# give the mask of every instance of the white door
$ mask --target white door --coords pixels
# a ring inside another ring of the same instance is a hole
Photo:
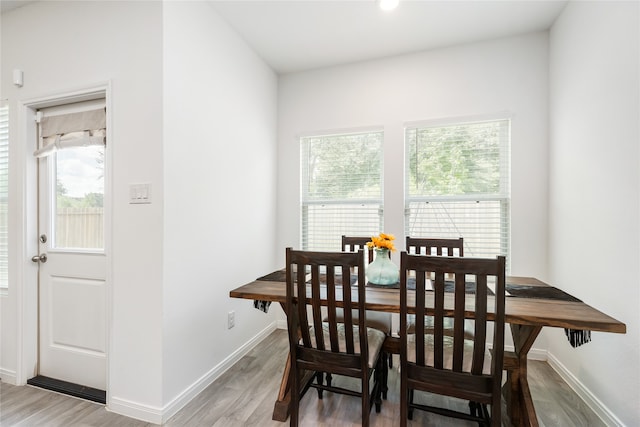
[[[39,253],[32,260],[39,263],[39,375],[106,391],[107,327],[106,256],[104,246],[105,227],[104,206],[105,145],[86,143],[91,140],[100,140],[91,132],[85,132],[86,141],[78,143],[63,143],[73,133],[63,127],[57,130],[57,150],[38,159],[39,180]],[[77,109],[91,108],[94,102],[42,110],[45,118]],[[39,147],[47,143],[40,125]],[[94,133],[104,135],[104,129]]]

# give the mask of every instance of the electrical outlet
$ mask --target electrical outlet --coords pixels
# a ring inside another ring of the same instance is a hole
[[[232,311],[228,312],[227,324],[227,328],[230,329],[234,327],[235,325],[235,311]]]

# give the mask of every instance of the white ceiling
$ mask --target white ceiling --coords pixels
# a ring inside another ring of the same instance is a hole
[[[26,5],[27,4],[32,3],[36,0],[0,0],[0,13],[3,13],[10,10]]]
[[[397,9],[386,13],[379,9],[375,0],[264,0],[260,1],[238,0],[210,0],[214,7],[223,17],[277,73],[285,73],[391,56],[458,44],[547,30],[566,5],[566,0],[543,1],[539,0],[520,1],[456,0],[435,1],[427,0],[401,0]]]
[[[453,45],[545,30],[550,28],[569,0],[440,0],[401,0],[397,9],[386,13],[379,9],[375,0],[208,0],[219,13],[277,73],[286,73],[392,56]],[[33,0],[0,0],[0,8],[2,12],[33,2]]]

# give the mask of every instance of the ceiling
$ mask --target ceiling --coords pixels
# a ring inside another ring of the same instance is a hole
[[[281,74],[398,55],[459,44],[547,30],[567,4],[568,0],[499,0],[495,1],[485,0],[401,0],[397,9],[389,12],[381,11],[374,0],[208,0],[219,13],[274,70]],[[0,8],[2,12],[33,2],[33,0],[0,0]]]
[[[286,1],[210,0],[216,10],[277,73],[286,73],[392,56],[452,45],[547,30],[566,6],[567,1],[472,0],[468,1],[456,0],[435,1],[427,0],[401,0],[397,9],[386,13],[379,9],[375,0],[292,0]]]
[[[0,0],[0,13],[4,13],[5,12],[22,6],[31,3],[32,3],[36,0]]]

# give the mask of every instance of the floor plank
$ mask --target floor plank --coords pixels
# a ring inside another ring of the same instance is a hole
[[[277,330],[250,352],[163,425],[170,427],[232,427],[251,426],[282,427],[288,424],[271,420],[274,402],[278,391],[288,349],[287,335],[285,330]],[[103,405],[29,386],[14,386],[0,382],[0,427],[32,427],[36,426],[57,427],[151,427],[155,425],[108,412]],[[529,381],[540,423],[544,427],[601,426],[605,425],[546,362],[532,361],[529,365]],[[327,393],[321,401],[312,389],[302,400],[300,425],[327,427],[360,426],[360,406],[358,398]],[[372,427],[389,427],[399,425],[399,387],[398,362],[397,355],[389,377],[388,400],[383,401],[382,412],[377,415],[373,409],[370,418]],[[450,427],[476,426],[476,424],[416,411],[411,425]],[[418,398],[466,411],[466,403],[436,396],[423,396]],[[341,381],[346,384],[349,380],[335,378],[334,382]],[[503,417],[505,426],[509,420]]]

